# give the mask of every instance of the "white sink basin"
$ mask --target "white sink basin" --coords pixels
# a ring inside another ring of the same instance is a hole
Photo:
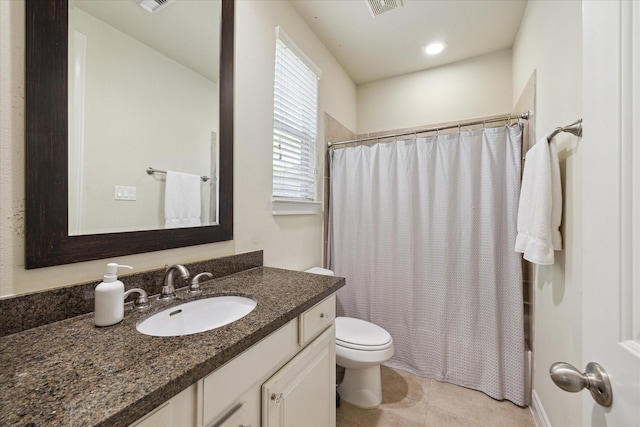
[[[143,334],[155,336],[179,336],[193,334],[210,330],[223,326],[240,319],[250,313],[256,306],[256,301],[250,298],[238,296],[217,296],[193,301],[168,308],[138,323],[137,330]]]

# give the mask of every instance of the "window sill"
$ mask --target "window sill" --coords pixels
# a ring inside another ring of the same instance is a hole
[[[272,199],[272,212],[274,216],[287,215],[315,215],[321,213],[323,210],[323,206],[322,202],[314,201],[306,201],[286,199]]]

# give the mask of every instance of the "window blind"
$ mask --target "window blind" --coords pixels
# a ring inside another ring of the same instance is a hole
[[[280,33],[276,43],[274,98],[273,165],[273,196],[299,200],[314,200],[316,196],[316,154],[318,87],[318,74],[315,70],[313,64],[308,65],[308,60],[305,56],[300,57],[294,50],[299,50]]]

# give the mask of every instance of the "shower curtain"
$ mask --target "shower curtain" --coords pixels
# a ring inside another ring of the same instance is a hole
[[[519,124],[373,145],[334,149],[330,152],[331,188],[329,223],[329,266],[339,276],[346,277],[348,284],[338,292],[339,304],[345,315],[368,320],[385,328],[394,337],[395,355],[387,364],[419,375],[479,390],[496,399],[507,399],[521,406],[528,404],[526,392],[521,259],[514,249],[520,180],[522,130]]]

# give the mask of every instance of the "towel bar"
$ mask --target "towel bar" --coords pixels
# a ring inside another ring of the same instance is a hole
[[[161,173],[166,174],[167,172],[168,171],[155,169],[151,167],[148,167],[146,170],[147,174],[151,175],[155,173]],[[210,178],[207,176],[202,176],[200,177],[203,182],[207,182]]]

